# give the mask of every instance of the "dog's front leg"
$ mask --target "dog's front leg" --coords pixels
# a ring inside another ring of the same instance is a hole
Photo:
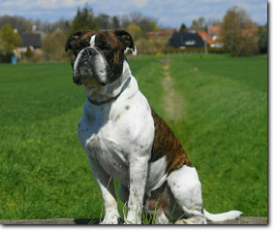
[[[117,203],[114,189],[113,180],[105,171],[99,163],[99,162],[92,158],[92,156],[88,156],[91,169],[94,176],[97,181],[101,191],[104,202],[105,210],[105,215],[104,220],[100,223],[103,224],[118,224],[118,220],[120,216],[117,207]]]
[[[143,202],[145,190],[148,168],[148,163],[149,157],[147,156],[133,156],[132,154],[132,157],[129,162],[129,167],[130,181],[128,207],[127,224],[141,224],[141,219],[143,207]]]

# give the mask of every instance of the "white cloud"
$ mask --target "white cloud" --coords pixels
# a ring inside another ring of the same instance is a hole
[[[65,0],[67,1],[62,1],[62,6],[65,7],[74,7],[83,6],[87,3],[89,3],[90,4],[95,2],[97,0],[88,0],[90,1],[84,0]]]
[[[203,0],[204,3],[217,3],[222,2],[222,0]]]
[[[258,5],[252,4],[244,3],[240,3],[236,5],[242,7],[245,11],[249,11],[256,10],[267,9],[267,4],[256,4]]]
[[[139,8],[145,7],[148,3],[148,0],[133,0],[132,3],[134,5],[138,7]]]
[[[43,9],[48,9],[67,8],[75,8],[73,7],[83,6],[87,3],[91,4],[95,2],[96,0],[48,0],[16,0],[10,1],[4,0],[0,0],[1,6],[2,7],[10,7],[28,9],[38,9],[36,8]]]
[[[25,6],[29,9],[34,7],[37,8],[42,9],[40,8],[45,9],[58,9],[56,8],[60,7],[58,1],[56,0],[38,0],[36,1],[32,4],[28,4],[28,6]]]
[[[19,0],[12,1],[4,0],[3,2],[2,0],[1,7],[5,8],[17,6],[24,6],[28,4],[28,1],[26,0],[19,1]]]

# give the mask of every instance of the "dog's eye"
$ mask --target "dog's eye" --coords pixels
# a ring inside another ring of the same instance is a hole
[[[75,48],[75,53],[78,54],[82,49],[82,47],[78,46]]]
[[[104,46],[103,48],[102,46],[102,51],[106,52],[110,51],[110,47],[108,46]]]

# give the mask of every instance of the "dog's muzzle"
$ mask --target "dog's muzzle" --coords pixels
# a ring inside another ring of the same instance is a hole
[[[99,85],[105,86],[106,84],[106,63],[101,54],[94,48],[92,48],[88,47],[88,48],[83,49],[79,54],[74,65],[74,71],[73,80],[76,84],[80,85],[84,83],[84,80],[88,78],[91,79],[95,79]]]

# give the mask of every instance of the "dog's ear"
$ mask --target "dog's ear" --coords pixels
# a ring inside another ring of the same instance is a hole
[[[114,30],[114,33],[119,39],[122,43],[124,47],[124,51],[125,50],[128,48],[133,50],[134,53],[135,51],[134,42],[132,36],[127,32],[123,30]]]
[[[69,49],[73,49],[76,42],[76,41],[83,32],[84,31],[77,31],[75,32],[69,36],[66,42],[65,49],[66,53],[68,50]]]

